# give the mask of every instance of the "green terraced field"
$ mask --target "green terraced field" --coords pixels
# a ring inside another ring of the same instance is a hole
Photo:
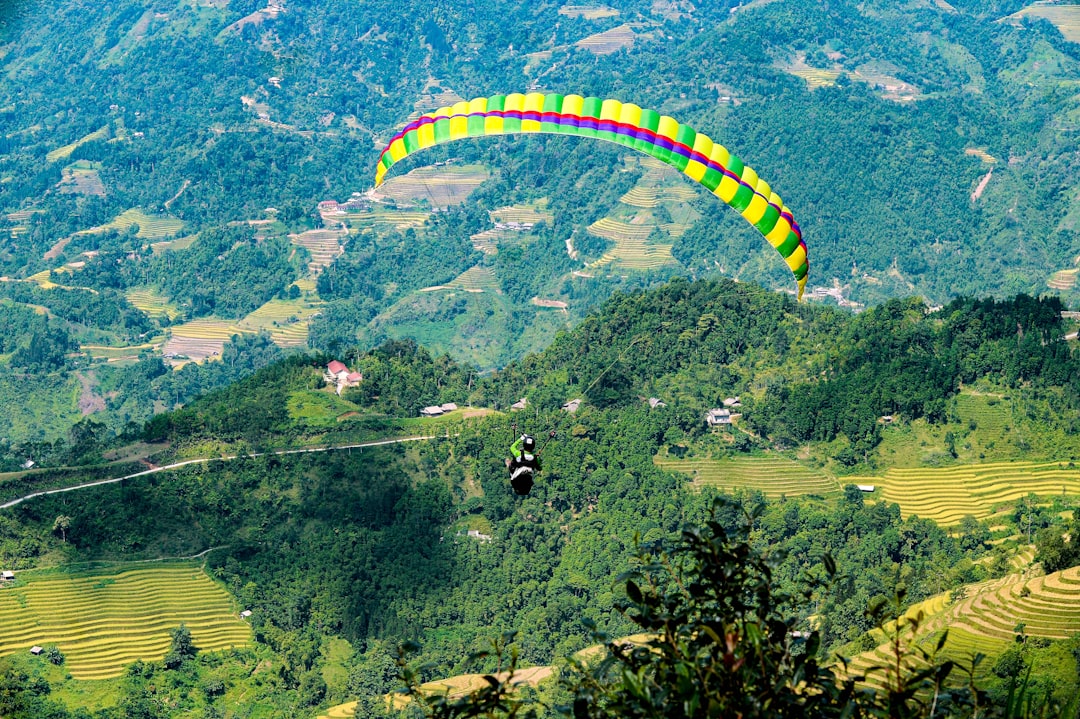
[[[138,225],[139,229],[136,235],[140,239],[159,240],[175,235],[183,229],[183,222],[176,218],[160,215],[148,215],[136,207],[125,211],[108,223],[75,234],[92,234],[115,230],[119,232],[123,232],[133,225]]]
[[[124,294],[131,305],[152,317],[166,316],[170,321],[176,318],[180,313],[179,309],[165,297],[157,292],[156,288],[148,287],[130,289]]]
[[[554,220],[554,214],[544,209],[547,204],[547,198],[542,198],[531,205],[517,205],[500,208],[489,212],[490,219],[494,222],[506,222],[537,223],[543,221],[551,224]]]
[[[882,499],[899,504],[903,516],[919,515],[945,526],[955,525],[967,514],[980,519],[993,515],[995,505],[1007,504],[1033,493],[1044,499],[1052,495],[1080,495],[1080,468],[1071,467],[1065,462],[999,462],[942,468],[888,469],[883,476],[849,478],[852,483],[877,485],[880,489]]]
[[[683,473],[691,477],[695,486],[711,486],[721,490],[755,489],[772,498],[810,494],[826,496],[839,494],[841,487],[837,480],[781,456],[750,456],[720,459],[678,459],[657,455],[654,459],[655,464],[665,470]]]
[[[55,645],[66,655],[66,667],[75,679],[107,679],[122,675],[125,666],[137,660],[160,660],[170,645],[169,631],[184,622],[191,631],[195,646],[204,652],[246,645],[251,639],[250,627],[238,617],[238,609],[229,594],[206,574],[199,565],[189,562],[124,570],[117,568],[70,574],[24,572],[19,575],[19,585],[0,588],[0,656],[26,650],[33,645]]]
[[[387,228],[401,230],[423,226],[431,215],[427,212],[411,211],[402,211],[381,208],[371,212],[346,215],[345,221],[351,229],[370,229]]]
[[[291,300],[281,300],[275,299],[268,302],[247,315],[238,323],[240,328],[255,331],[267,329],[276,345],[283,347],[301,347],[307,345],[309,320],[320,311],[318,305],[301,299]]]
[[[69,157],[76,148],[85,143],[101,139],[106,139],[108,135],[108,127],[103,127],[98,130],[85,136],[74,142],[51,151],[46,156],[47,162],[52,162]]]

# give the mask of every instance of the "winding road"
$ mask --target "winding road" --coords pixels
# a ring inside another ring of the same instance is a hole
[[[346,445],[283,450],[239,455],[228,455],[217,457],[189,459],[122,476],[54,489],[37,491],[12,500],[0,505],[0,510],[9,508],[36,497],[67,492],[115,483],[156,473],[168,471],[189,465],[217,461],[227,461],[239,458],[251,458],[270,455],[283,455],[324,452],[385,445],[405,442],[429,440],[444,438],[443,434],[434,436],[415,436],[372,441]]]

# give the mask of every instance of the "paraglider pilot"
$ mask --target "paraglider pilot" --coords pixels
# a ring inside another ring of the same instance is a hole
[[[522,434],[510,447],[511,457],[506,460],[506,465],[510,473],[510,482],[516,494],[521,495],[528,495],[533,487],[533,475],[541,470],[535,439],[527,434]]]

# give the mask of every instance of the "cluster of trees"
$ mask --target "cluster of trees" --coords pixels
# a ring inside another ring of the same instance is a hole
[[[66,353],[78,348],[78,344],[61,324],[24,306],[2,302],[0,306],[0,354],[10,354],[8,364],[13,368],[32,373],[48,373],[62,368],[67,364]]]

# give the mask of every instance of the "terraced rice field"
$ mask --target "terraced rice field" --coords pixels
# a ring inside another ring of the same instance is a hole
[[[620,14],[618,10],[602,5],[597,6],[591,5],[565,5],[559,9],[559,14],[573,18],[583,18],[589,20],[593,20],[611,17],[616,17]]]
[[[974,421],[979,429],[992,434],[1004,434],[1013,424],[1012,404],[1008,401],[996,395],[963,393],[957,396],[955,400],[956,413],[962,422]]]
[[[649,270],[658,268],[676,262],[671,253],[672,244],[666,243],[649,244],[647,241],[655,225],[625,223],[606,217],[590,225],[587,231],[591,234],[611,240],[616,244],[590,266],[599,267],[615,263],[621,268],[633,270]]]
[[[603,55],[612,54],[624,48],[629,48],[633,46],[635,38],[635,34],[632,28],[626,23],[615,28],[583,38],[575,43],[577,47],[591,52],[597,55]]]
[[[1026,578],[1021,574],[1013,574],[1004,578],[969,586],[967,597],[951,604],[942,596],[924,603],[925,616],[920,625],[919,637],[924,646],[937,639],[942,630],[948,629],[949,635],[942,654],[962,661],[977,651],[992,657],[1000,653],[1013,642],[1017,625],[1022,623],[1027,636],[1051,639],[1065,639],[1080,631],[1080,566],[1045,576]],[[854,670],[863,671],[869,666],[888,658],[888,646],[884,644],[875,649],[855,657],[851,665]],[[915,606],[908,614],[914,614]]]
[[[694,199],[698,192],[689,186],[649,187],[638,185],[631,189],[620,198],[620,202],[633,207],[646,208],[654,208],[666,201],[675,201],[686,202]]]
[[[883,476],[849,478],[852,483],[880,486],[882,499],[899,504],[903,517],[914,515],[933,520],[944,526],[956,525],[968,513],[979,519],[992,516],[996,505],[1010,504],[1032,492],[1042,498],[1065,494],[1072,496],[1080,494],[1080,468],[1070,467],[1064,462],[1001,462],[942,468],[888,469]]]
[[[122,233],[133,225],[138,225],[139,229],[136,235],[139,239],[159,240],[175,235],[183,229],[183,222],[176,218],[160,215],[148,215],[136,207],[125,211],[109,223],[87,230],[82,231],[76,234],[89,234],[105,232],[112,229]]]
[[[696,487],[709,486],[725,491],[744,489],[758,490],[770,498],[811,494],[823,496],[834,495],[840,492],[841,487],[836,479],[806,467],[781,456],[751,456],[721,459],[679,459],[657,455],[653,462],[664,470],[683,473],[691,477]]]
[[[98,130],[85,136],[74,142],[51,151],[46,156],[47,162],[52,162],[69,157],[76,148],[85,143],[108,138],[108,127],[103,127]]]
[[[811,89],[822,87],[835,85],[836,80],[842,73],[836,71],[810,67],[800,60],[792,64],[779,66],[779,69],[792,75],[799,77],[805,81]]]
[[[176,318],[180,313],[179,309],[170,301],[151,287],[130,288],[125,295],[130,304],[152,317],[167,317],[170,321]]]
[[[426,200],[432,209],[444,209],[450,206],[460,204],[481,184],[491,176],[483,165],[445,165],[443,166],[417,168],[404,175],[390,176],[382,187],[375,193],[376,197],[392,199],[399,203],[410,203],[420,200]]]
[[[964,154],[977,157],[984,163],[988,165],[996,164],[997,160],[996,158],[987,152],[985,148],[967,148]]]
[[[895,101],[904,102],[915,100],[921,95],[921,89],[900,79],[889,73],[898,71],[898,68],[886,66],[882,67],[874,63],[868,63],[858,67],[851,77],[855,79],[866,83],[877,89],[883,98]]]
[[[192,246],[198,238],[198,235],[189,235],[189,236],[178,238],[174,240],[162,241],[151,243],[151,248],[155,254],[160,254],[168,250],[177,251],[187,249]]]
[[[1050,288],[1061,291],[1066,291],[1071,289],[1076,285],[1077,279],[1077,274],[1080,273],[1080,269],[1075,269],[1062,270],[1055,272],[1050,278],[1047,283]]]
[[[181,356],[196,361],[201,361],[220,355],[224,345],[233,335],[253,332],[229,321],[211,318],[199,318],[183,324],[174,326],[170,330],[171,335],[163,350],[166,357],[176,357]]]
[[[1004,19],[1008,22],[1017,22],[1024,17],[1042,18],[1048,20],[1058,28],[1064,38],[1072,43],[1080,42],[1080,5],[1070,4],[1058,4],[1047,2],[1036,2],[1030,6]]]
[[[345,221],[351,228],[360,229],[372,229],[387,228],[401,230],[411,228],[422,227],[427,221],[430,216],[429,212],[395,210],[391,209],[379,209],[372,212],[351,214],[346,217]]]
[[[317,275],[323,268],[333,263],[344,251],[341,241],[348,234],[339,230],[310,230],[297,235],[289,235],[290,243],[304,248],[310,253],[311,259],[308,265],[309,272],[313,275]]]
[[[62,170],[62,179],[57,187],[59,192],[63,194],[75,194],[104,197],[106,192],[99,175],[100,163],[94,163],[80,160]]]
[[[489,216],[493,222],[505,223],[509,222],[530,223],[546,222],[550,224],[554,221],[554,214],[542,208],[546,205],[546,199],[542,202],[537,202],[536,206],[526,205],[517,205],[500,208],[489,212]]]
[[[66,668],[76,680],[111,679],[122,674],[126,665],[138,660],[160,660],[170,647],[169,631],[184,622],[191,631],[195,646],[203,652],[247,645],[252,637],[249,626],[237,616],[238,609],[229,595],[196,564],[175,564],[121,571],[117,569],[64,575],[23,572],[19,578],[21,586],[0,588],[0,656],[23,651],[34,645],[56,645],[66,656]]]
[[[491,268],[477,265],[462,273],[447,284],[424,288],[420,291],[425,292],[446,289],[455,289],[473,293],[492,292],[498,293],[500,289],[496,278]]]
[[[27,280],[37,283],[42,289],[50,289],[60,286],[51,280],[52,272],[49,270],[44,270],[28,277]]]
[[[293,300],[280,300],[276,299],[268,302],[243,318],[238,325],[243,329],[254,331],[265,330],[269,332],[274,343],[283,348],[307,346],[309,320],[319,312],[319,306],[301,299]]]

